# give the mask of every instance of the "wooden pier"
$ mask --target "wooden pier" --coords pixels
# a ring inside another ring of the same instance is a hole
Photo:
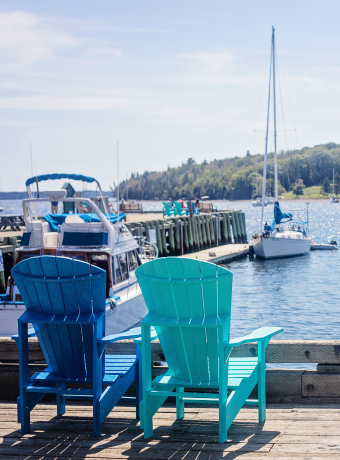
[[[213,263],[217,264],[229,262],[236,259],[247,256],[249,253],[249,244],[234,244],[232,245],[224,245],[192,253],[183,256],[183,257],[196,259]]]
[[[3,402],[0,405],[1,420],[0,425],[0,459],[13,460],[48,460],[57,459],[64,460],[92,458],[99,459],[201,460],[238,459],[246,460],[279,459],[291,460],[304,459],[340,459],[340,405],[322,406],[267,405],[267,421],[258,425],[256,408],[246,407],[241,410],[228,432],[228,441],[223,444],[218,444],[218,411],[216,407],[194,407],[190,405],[186,410],[184,419],[176,421],[176,408],[170,403],[161,408],[154,417],[154,436],[148,440],[144,440],[133,407],[118,405],[109,415],[103,424],[103,434],[100,438],[92,439],[92,407],[85,405],[67,404],[66,414],[57,417],[55,404],[40,404],[31,413],[31,432],[25,435],[21,435],[16,418],[16,404]]]
[[[222,245],[239,244],[247,244],[247,237],[245,215],[242,211],[224,211],[205,214],[164,219],[143,220],[139,222],[126,222],[127,226],[135,236],[146,237],[146,241],[150,241],[150,230],[155,230],[157,245],[160,257],[175,256],[198,252],[207,249],[216,248]]]

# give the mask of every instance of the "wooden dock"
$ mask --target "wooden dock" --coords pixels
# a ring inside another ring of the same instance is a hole
[[[192,253],[182,256],[188,258],[196,259],[209,262],[218,264],[219,263],[223,263],[240,258],[245,257],[249,254],[249,244],[234,244],[230,245],[224,245]]]
[[[267,421],[258,425],[256,408],[246,407],[241,410],[228,432],[228,441],[223,444],[218,444],[218,409],[214,407],[187,407],[184,420],[175,421],[176,408],[172,405],[164,405],[154,417],[154,436],[148,440],[144,440],[133,407],[117,406],[103,423],[103,434],[100,438],[92,439],[92,408],[86,405],[80,406],[69,403],[63,416],[57,416],[55,404],[40,404],[31,413],[31,432],[25,435],[21,434],[16,419],[16,404],[2,402],[0,406],[1,417],[0,440],[0,459],[13,460],[36,459],[52,460],[81,459],[87,458],[106,459],[198,460],[237,459],[253,460],[270,459],[340,459],[340,405],[306,407],[291,405],[267,405]]]

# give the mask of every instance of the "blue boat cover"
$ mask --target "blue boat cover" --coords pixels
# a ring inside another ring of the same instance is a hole
[[[282,221],[284,219],[288,219],[287,222],[293,218],[291,217],[293,217],[291,213],[285,213],[281,211],[280,207],[279,202],[275,202],[274,205],[274,219],[271,226],[272,231],[274,230],[275,226],[275,225],[279,225]]]
[[[36,179],[38,179],[38,182],[42,181],[51,180],[63,179],[82,180],[80,181],[91,183],[95,181],[95,179],[91,177],[81,175],[73,174],[46,174],[48,175],[43,175],[37,176],[30,178],[26,181],[26,186],[28,186],[34,183],[36,183]]]
[[[62,224],[65,220],[70,214],[48,214],[43,217],[50,225],[51,231],[58,232],[58,226]],[[83,213],[81,214],[76,214],[79,216],[87,223],[92,222],[100,222],[100,220],[96,214],[92,213]],[[118,216],[117,214],[110,214],[110,219],[111,223],[117,222]],[[121,221],[125,218],[126,214],[122,213],[123,214],[119,214],[119,220]],[[107,218],[107,214],[103,215]]]

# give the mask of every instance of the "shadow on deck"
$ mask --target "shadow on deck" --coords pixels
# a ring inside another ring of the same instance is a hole
[[[180,460],[210,460],[224,458],[233,459],[292,458],[340,458],[340,405],[314,407],[277,405],[268,407],[267,421],[261,424],[257,424],[257,411],[253,408],[243,408],[228,432],[228,442],[218,445],[218,410],[214,407],[188,407],[184,420],[175,421],[175,407],[171,405],[164,406],[154,418],[154,437],[145,441],[138,421],[134,419],[135,414],[133,406],[117,406],[103,424],[103,436],[92,439],[92,415],[90,406],[78,406],[69,404],[65,415],[57,418],[55,404],[40,404],[31,414],[31,432],[25,435],[21,434],[16,419],[16,406],[12,403],[1,403],[0,408],[0,458],[17,460],[30,459],[77,459],[92,458]]]

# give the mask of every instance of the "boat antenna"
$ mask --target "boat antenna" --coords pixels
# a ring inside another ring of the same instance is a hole
[[[30,154],[31,170],[31,176],[33,179],[33,165],[32,154],[31,141],[30,143]],[[36,178],[37,195],[38,199],[39,198],[39,194],[38,179]]]
[[[269,79],[268,101],[267,116],[266,136],[265,141],[265,154],[264,158],[263,177],[262,199],[261,225],[262,226],[263,225],[264,209],[265,202],[266,196],[266,184],[267,166],[267,162],[268,140],[268,133],[269,123],[270,105],[270,101],[271,79],[272,62],[273,46],[273,41],[272,39],[271,50],[270,70]]]
[[[117,139],[117,187],[116,191],[117,209],[117,223],[119,226],[119,143]]]

